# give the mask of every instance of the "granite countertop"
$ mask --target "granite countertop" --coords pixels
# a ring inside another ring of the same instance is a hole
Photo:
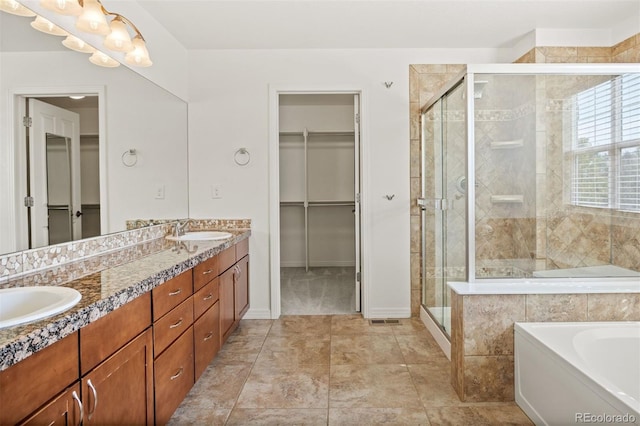
[[[136,245],[104,255],[97,256],[15,279],[7,283],[1,287],[15,287],[39,285],[56,285],[74,288],[81,293],[82,298],[78,304],[64,312],[45,319],[12,327],[0,329],[0,371],[4,370],[42,349],[67,336],[174,277],[250,236],[250,230],[226,230],[234,235],[231,239],[220,241],[202,241],[176,242],[161,238]]]

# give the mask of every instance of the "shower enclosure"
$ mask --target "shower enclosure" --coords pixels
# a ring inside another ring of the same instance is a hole
[[[550,278],[640,276],[640,64],[505,64],[501,65],[473,65],[422,108],[422,197],[418,201],[422,210],[422,305],[447,336],[450,332],[448,282],[509,278]]]

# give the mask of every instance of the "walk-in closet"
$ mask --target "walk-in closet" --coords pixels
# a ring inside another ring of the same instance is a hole
[[[344,314],[360,311],[359,188],[359,98],[357,94],[280,94],[279,99],[279,142],[281,314],[287,315]]]

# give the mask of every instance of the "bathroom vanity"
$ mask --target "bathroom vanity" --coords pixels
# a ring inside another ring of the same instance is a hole
[[[62,314],[27,325],[0,329],[0,353],[2,360],[0,375],[0,424],[81,424],[165,424],[234,330],[249,307],[249,230],[238,230],[226,241],[199,241],[195,244],[167,241],[163,238],[146,244],[159,247],[143,249],[153,251],[138,258],[65,283],[81,292],[83,297],[79,304]]]

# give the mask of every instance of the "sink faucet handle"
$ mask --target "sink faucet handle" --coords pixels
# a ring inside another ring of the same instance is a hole
[[[180,222],[180,220],[177,220],[174,230],[175,230],[175,236],[179,236],[184,235],[186,227],[191,221],[192,223],[192,219],[187,219],[183,222]]]

